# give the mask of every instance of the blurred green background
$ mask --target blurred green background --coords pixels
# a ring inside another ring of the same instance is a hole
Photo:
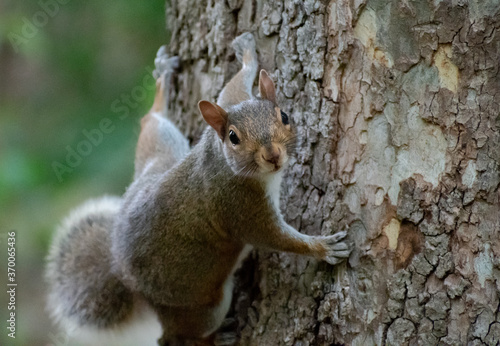
[[[0,0],[0,286],[0,345],[60,345],[65,343],[51,323],[44,309],[45,286],[43,279],[44,260],[55,227],[70,210],[88,198],[108,194],[121,195],[132,178],[135,143],[138,135],[140,118],[151,106],[154,94],[154,85],[150,76],[157,49],[169,41],[165,26],[165,0],[135,1],[86,1],[52,0],[30,1]],[[15,340],[7,338],[7,247],[5,234],[14,229],[17,233],[17,253],[16,276],[17,284],[16,309],[17,327]],[[100,121],[107,118],[111,121],[110,131],[94,138],[95,143],[90,146],[85,134],[99,128]],[[78,160],[67,156],[72,150],[83,153]],[[125,103],[127,97],[133,102]]]

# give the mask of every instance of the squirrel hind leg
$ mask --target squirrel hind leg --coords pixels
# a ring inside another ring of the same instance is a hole
[[[256,45],[254,37],[251,33],[246,32],[233,39],[232,46],[235,51],[238,61],[242,64],[242,68],[240,70],[228,83],[221,92],[217,101],[218,105],[224,108],[234,105],[253,98],[252,94],[252,90],[258,67],[258,60],[256,50]]]
[[[155,306],[151,304],[156,312],[164,332],[163,338],[159,340],[159,345],[178,345],[174,342],[185,342],[181,345],[214,345],[214,340],[225,341],[231,340],[226,333],[225,337],[217,336],[217,332],[223,323],[230,306],[232,300],[233,282],[232,278],[225,282],[221,301],[214,305],[192,306]]]
[[[165,45],[164,45],[159,48],[155,60],[155,69],[153,72],[153,76],[156,80],[162,75],[166,73],[172,73],[180,67],[180,60],[178,56],[174,56],[170,57],[167,53],[167,49]]]
[[[174,56],[170,57],[167,53],[166,46],[161,46],[157,53],[155,60],[155,69],[153,72],[153,77],[157,80],[155,100],[152,110],[156,112],[160,112],[164,117],[167,117],[168,106],[170,99],[170,92],[172,85],[174,76],[180,66],[180,60],[178,56]]]
[[[188,140],[168,118],[168,112],[170,100],[171,90],[173,86],[173,79],[180,65],[180,59],[176,56],[170,58],[166,52],[166,46],[161,46],[155,59],[155,69],[152,74],[156,79],[156,91],[153,105],[151,109],[141,120],[141,130],[136,148],[135,165],[135,172],[134,179],[141,175],[148,168],[156,170],[165,171],[169,169],[185,156],[187,155],[190,149]]]
[[[250,32],[245,32],[235,38],[232,42],[232,46],[235,52],[237,58],[239,62],[243,65],[255,65],[255,68],[257,68],[258,62],[257,63],[256,45],[254,37]]]

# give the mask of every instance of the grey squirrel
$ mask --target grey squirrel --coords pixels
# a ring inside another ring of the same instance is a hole
[[[47,308],[52,317],[73,341],[91,345],[126,345],[144,344],[144,340],[152,340],[161,334],[161,327],[142,298],[125,287],[115,270],[111,253],[111,230],[122,206],[122,199],[115,196],[105,196],[89,200],[72,211],[63,221],[56,231],[48,256],[45,276],[48,287]],[[167,107],[170,86],[173,73],[179,63],[176,57],[168,58],[165,52],[165,47],[161,47],[155,60],[156,94],[152,108],[141,120],[141,130],[136,149],[134,178],[140,175],[145,167],[166,171],[172,167],[190,151],[189,142],[168,118]]]
[[[106,198],[88,203],[71,215],[59,230],[49,256],[47,275],[50,286],[49,308],[58,321],[71,320],[74,325],[106,330],[127,322],[138,308],[149,308],[155,311],[164,333],[158,343],[164,345],[213,342],[213,334],[222,323],[231,303],[234,272],[253,246],[308,255],[335,265],[350,255],[350,248],[344,240],[346,231],[327,236],[309,236],[298,232],[284,221],[279,205],[279,196],[283,170],[295,146],[295,133],[290,117],[277,106],[274,83],[263,69],[259,76],[259,98],[252,97],[252,87],[258,68],[254,37],[249,33],[243,33],[232,42],[242,67],[221,92],[217,104],[206,101],[199,101],[199,109],[208,126],[200,141],[190,152],[178,144],[179,152],[165,147],[180,141],[177,130],[165,125],[165,118],[157,115],[163,94],[161,82],[152,111],[143,119],[136,155],[135,179],[122,198]]]

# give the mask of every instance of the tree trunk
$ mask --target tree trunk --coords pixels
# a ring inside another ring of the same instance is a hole
[[[500,3],[492,0],[391,1],[375,0],[299,1],[235,0],[220,1],[172,0],[166,22],[172,33],[169,53],[180,56],[181,66],[170,106],[171,116],[192,141],[197,139],[205,125],[196,108],[200,99],[214,101],[224,85],[239,68],[230,44],[234,37],[247,30],[255,34],[260,62],[276,82],[280,107],[291,115],[300,135],[297,156],[288,169],[282,189],[282,210],[289,223],[306,234],[328,234],[347,227],[355,247],[348,262],[335,267],[307,258],[284,253],[254,252],[241,272],[231,314],[237,318],[242,345],[369,345],[498,344],[500,337],[499,295],[500,283],[500,173],[500,73]]]

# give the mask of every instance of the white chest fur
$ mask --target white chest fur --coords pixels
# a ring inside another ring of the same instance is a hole
[[[266,192],[266,195],[270,200],[277,213],[280,214],[279,201],[280,203],[280,189],[282,178],[282,172],[279,172],[275,174],[270,174],[264,177],[262,181]],[[249,253],[253,248],[250,244],[246,244],[239,256],[237,262],[233,268],[231,275],[240,267],[243,260],[247,257]]]
[[[273,174],[269,174],[263,178],[263,182],[267,196],[271,201],[273,206],[279,214],[280,208],[279,209],[280,197],[280,190],[282,179],[282,171]]]

